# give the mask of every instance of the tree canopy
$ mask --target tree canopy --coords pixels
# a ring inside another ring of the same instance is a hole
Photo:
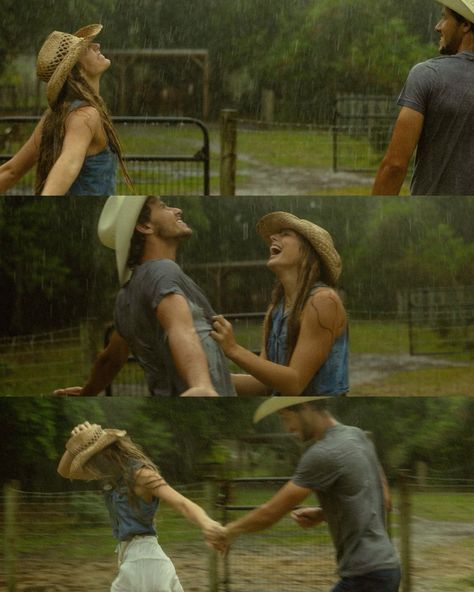
[[[105,28],[99,39],[106,55],[108,49],[180,48],[209,49],[211,64],[212,107],[216,115],[221,108],[234,107],[246,114],[259,116],[262,89],[273,89],[278,103],[277,117],[286,120],[319,121],[329,117],[336,93],[397,94],[410,68],[418,61],[436,55],[433,29],[440,7],[432,0],[239,0],[232,2],[225,0],[139,0],[135,2],[120,0],[72,0],[65,2],[27,0],[18,11],[13,0],[4,0],[4,18],[0,28],[0,71],[18,53],[36,53],[46,36],[53,30],[74,31],[86,23],[101,22]],[[156,84],[181,85],[185,69],[192,66],[191,60],[184,64],[159,61],[155,64],[141,65],[139,69]],[[104,81],[104,90],[113,110],[117,109],[113,76]],[[143,95],[143,108],[153,115],[152,108]]]

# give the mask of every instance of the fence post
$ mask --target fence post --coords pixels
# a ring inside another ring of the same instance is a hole
[[[235,195],[236,159],[236,120],[237,110],[225,109],[220,112],[220,140],[221,144],[220,165],[220,195]]]
[[[218,575],[218,555],[216,551],[212,549],[209,549],[208,560],[209,588],[209,592],[218,592],[219,588]],[[211,515],[214,513],[217,507],[218,491],[218,487],[215,479],[211,479],[205,483],[205,494],[208,510]]]
[[[16,582],[17,540],[16,520],[17,514],[17,490],[19,486],[18,482],[14,481],[4,485],[5,503],[5,521],[4,544],[4,552],[6,576],[7,588],[8,592],[17,592]]]
[[[401,592],[411,592],[411,559],[410,538],[411,504],[408,479],[409,475],[409,470],[400,470],[398,473],[398,481],[400,501],[400,545],[401,567]]]

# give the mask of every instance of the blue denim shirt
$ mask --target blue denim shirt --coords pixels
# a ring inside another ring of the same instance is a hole
[[[153,523],[154,517],[159,505],[159,500],[155,497],[149,503],[137,496],[132,504],[129,500],[128,488],[123,477],[116,487],[109,486],[105,486],[103,490],[106,505],[110,516],[114,539],[115,538],[120,541],[130,540],[134,535],[156,535],[156,531]],[[135,469],[139,468],[138,464]]]
[[[338,395],[346,393],[349,388],[348,371],[348,328],[336,338],[328,357],[307,385],[301,395]],[[283,365],[288,365],[289,361],[286,349],[287,337],[287,326],[288,318],[284,310],[284,303],[280,302],[272,312],[272,324],[266,349],[267,358],[271,361]],[[319,281],[312,292],[321,287],[328,287]],[[279,391],[273,391],[272,395],[280,395]]]
[[[67,192],[68,195],[107,196],[115,194],[116,176],[118,161],[116,154],[112,151],[110,146],[106,146],[101,152],[86,157],[79,174]],[[71,111],[87,104],[83,101],[76,100],[71,103],[70,110]]]

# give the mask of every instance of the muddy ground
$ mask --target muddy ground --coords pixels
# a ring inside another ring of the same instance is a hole
[[[335,581],[333,557],[330,549],[317,551],[313,548],[297,547],[280,550],[274,546],[258,547],[250,537],[244,537],[229,557],[228,589],[224,585],[226,575],[221,563],[219,567],[220,592],[292,592],[328,592]],[[436,522],[414,518],[412,530],[412,592],[468,592],[474,588],[474,523]],[[60,561],[52,555],[22,557],[18,562],[17,592],[99,592],[108,591],[116,569],[113,557],[70,558]],[[208,590],[208,567],[209,555],[204,546],[189,545],[177,546],[164,548],[173,560],[185,592],[204,592]],[[0,574],[0,590],[7,590],[3,562]]]

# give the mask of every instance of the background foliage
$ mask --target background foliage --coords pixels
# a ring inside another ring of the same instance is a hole
[[[126,428],[129,434],[158,464],[164,475],[171,483],[196,481],[210,476],[248,476],[251,468],[239,453],[237,441],[259,435],[281,434],[283,428],[277,415],[270,416],[258,424],[252,425],[252,417],[260,399],[124,399],[48,399],[28,398],[16,399],[0,398],[0,413],[2,417],[0,435],[0,482],[17,478],[26,489],[64,487],[64,483],[54,472],[72,426],[86,419],[110,427]],[[474,478],[474,435],[471,428],[474,418],[474,398],[359,398],[339,399],[329,402],[331,411],[342,422],[371,432],[381,460],[389,477],[393,478],[398,467],[415,469],[418,461],[426,462],[431,472],[453,478]],[[290,474],[302,450],[290,440],[275,439],[266,444],[250,443],[252,470],[261,475]]]
[[[221,108],[236,107],[243,114],[259,116],[261,90],[273,88],[278,104],[277,117],[283,120],[319,122],[332,114],[332,104],[337,92],[375,94],[398,94],[410,67],[415,63],[437,54],[434,29],[440,6],[431,0],[268,0],[157,0],[139,0],[132,2],[121,0],[69,0],[65,2],[26,0],[18,12],[14,0],[2,0],[4,18],[0,26],[0,73],[18,53],[36,53],[47,35],[54,29],[73,32],[86,23],[99,22],[104,23],[104,31],[100,38],[105,54],[107,49],[181,48],[209,50],[211,64],[212,108],[215,116]],[[155,90],[162,87],[186,85],[193,75],[198,88],[200,83],[191,61],[160,62],[140,66],[144,79],[150,82],[137,87],[129,95],[127,114],[146,113],[158,116]],[[108,76],[103,89],[113,110],[117,111],[114,77]],[[199,93],[195,92],[195,112],[186,115],[199,114]]]

